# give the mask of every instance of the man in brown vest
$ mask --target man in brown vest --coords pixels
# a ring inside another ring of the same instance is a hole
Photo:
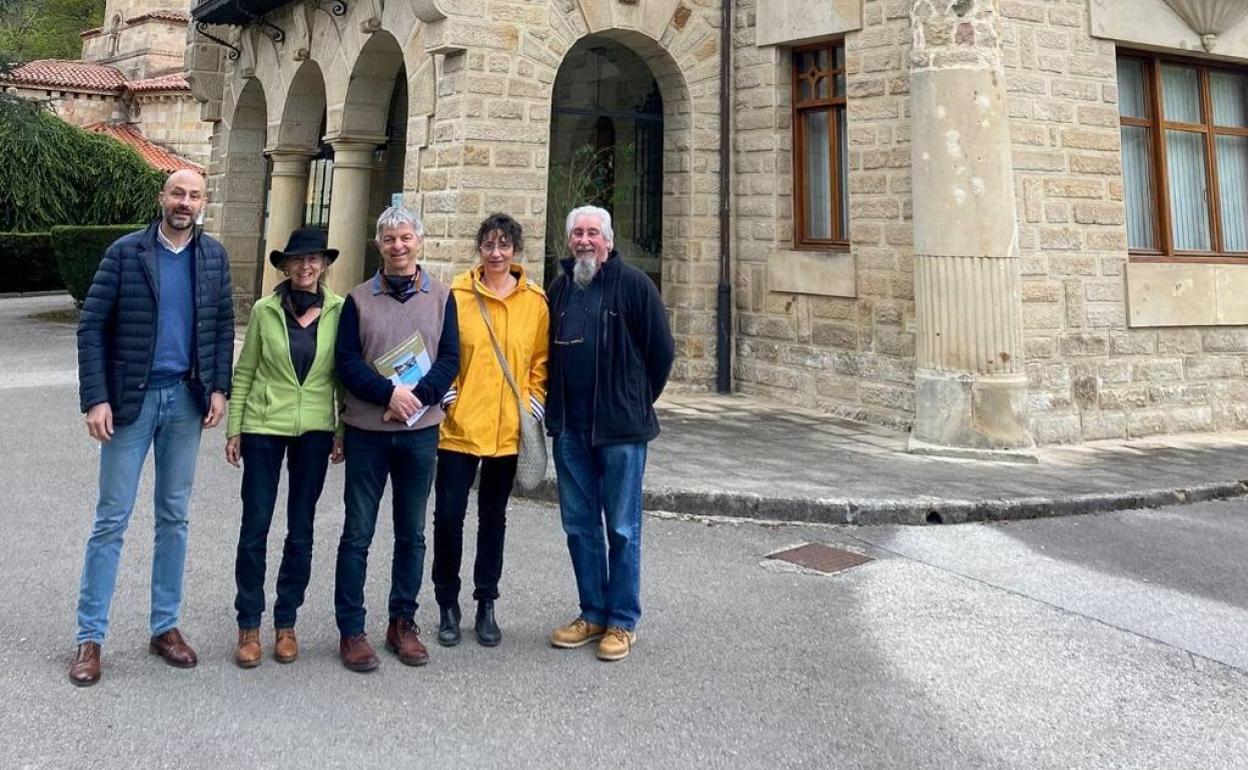
[[[394,540],[386,647],[406,665],[426,665],[429,657],[414,620],[423,570],[425,509],[434,473],[439,425],[445,417],[439,405],[459,369],[457,310],[447,287],[424,271],[417,262],[424,229],[417,215],[399,206],[384,210],[377,222],[376,239],[382,258],[382,269],[347,295],[341,316],[334,359],[344,387],[345,522],[337,553],[335,607],[343,666],[354,671],[371,671],[378,666],[377,656],[366,638],[364,592],[369,548],[373,539],[380,500],[389,475],[392,486]]]

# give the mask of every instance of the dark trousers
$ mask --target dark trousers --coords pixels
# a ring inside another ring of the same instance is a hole
[[[363,633],[365,624],[364,592],[369,551],[375,530],[380,502],[388,476],[391,483],[394,537],[389,604],[389,619],[413,619],[418,606],[416,598],[420,588],[426,547],[424,529],[426,505],[433,478],[438,437],[438,426],[410,431],[369,431],[348,426],[344,437],[345,469],[345,519],[337,556],[335,590],[335,615],[340,634],[345,637]]]
[[[313,431],[295,437],[243,433],[240,441],[243,470],[241,493],[243,509],[235,566],[237,619],[240,629],[259,628],[265,604],[264,590],[267,541],[275,506],[283,456],[287,463],[288,484],[286,537],[276,585],[277,596],[273,611],[275,627],[293,627],[310,578],[315,508],[323,489],[329,457],[333,444],[333,433],[326,431]]]
[[[474,455],[439,449],[435,488],[433,580],[436,600],[441,608],[457,605],[461,582],[459,577],[462,555],[463,527],[470,490],[480,463],[481,478],[478,490],[478,524],[473,597],[476,601],[497,599],[503,563],[506,522],[506,509],[516,473],[517,455],[481,458]]]

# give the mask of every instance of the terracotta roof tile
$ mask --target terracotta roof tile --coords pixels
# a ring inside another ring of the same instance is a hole
[[[107,65],[67,60],[45,59],[30,62],[14,69],[6,76],[2,78],[3,82],[16,85],[70,89],[79,89],[103,91],[121,91],[127,82],[119,70]]]
[[[184,23],[189,21],[190,16],[187,12],[170,9],[158,9],[132,17],[127,19],[127,23],[131,24],[150,19],[157,20],[180,22]]]
[[[127,124],[114,124],[100,122],[85,126],[85,130],[106,135],[134,148],[148,164],[168,174],[178,170],[188,169],[203,173],[203,167],[179,156],[151,142],[132,126]]]
[[[189,93],[190,87],[183,73],[179,72],[151,78],[127,82],[126,91],[138,93],[165,92],[174,92],[181,91]]]

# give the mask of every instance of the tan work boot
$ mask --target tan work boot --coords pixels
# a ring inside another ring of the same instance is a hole
[[[259,635],[259,628],[256,629],[240,629],[238,633],[238,640],[234,656],[236,664],[241,668],[251,668],[261,665],[263,653]]]
[[[582,617],[578,617],[570,623],[556,629],[551,636],[551,642],[552,646],[566,649],[579,648],[602,637],[604,630],[603,626],[591,623]]]
[[[609,627],[600,641],[597,652],[597,657],[604,661],[618,661],[628,656],[636,639],[636,633],[619,627]]]
[[[294,628],[277,628],[274,652],[274,659],[280,663],[290,663],[297,659],[299,650]]]

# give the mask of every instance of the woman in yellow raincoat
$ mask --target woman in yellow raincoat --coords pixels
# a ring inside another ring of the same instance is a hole
[[[507,506],[515,477],[520,431],[519,403],[500,365],[494,342],[501,348],[526,410],[540,420],[544,412],[549,315],[544,291],[527,278],[523,267],[516,260],[524,248],[521,225],[507,214],[494,214],[482,221],[475,239],[481,263],[455,278],[450,287],[459,313],[460,371],[442,403],[447,416],[441,427],[435,485],[433,584],[441,615],[437,638],[444,647],[461,642],[459,597],[463,526],[470,489],[480,465],[481,475],[478,491],[478,527],[473,598],[478,603],[474,627],[479,644],[493,647],[502,641],[493,612],[502,570]]]

